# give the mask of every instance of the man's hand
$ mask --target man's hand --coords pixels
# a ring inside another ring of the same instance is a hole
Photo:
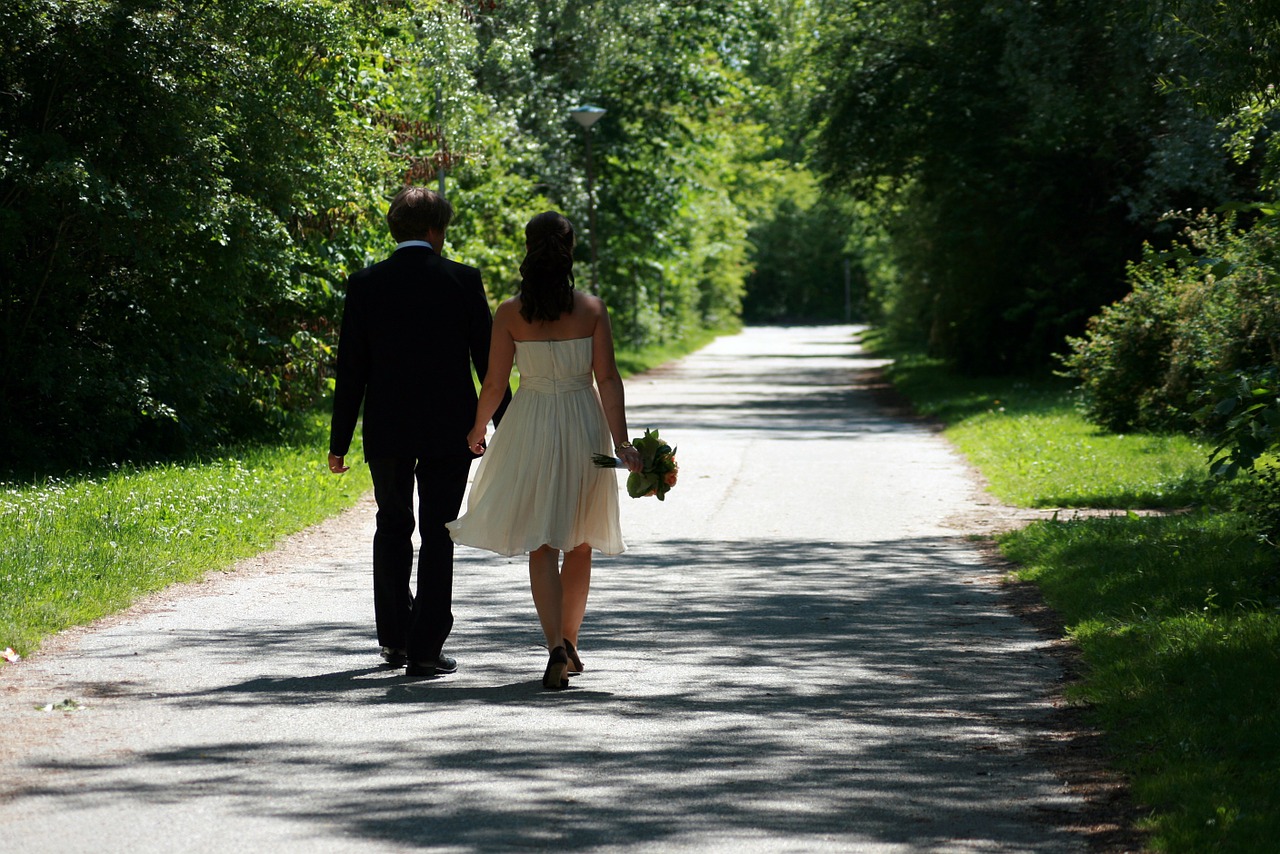
[[[350,468],[344,465],[344,456],[335,455],[332,453],[328,453],[328,465],[331,472],[337,474],[342,474],[348,471]]]

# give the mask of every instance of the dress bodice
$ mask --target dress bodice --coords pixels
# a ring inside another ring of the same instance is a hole
[[[515,361],[520,373],[520,389],[554,394],[591,388],[592,382],[592,337],[574,339],[539,341],[516,341]]]

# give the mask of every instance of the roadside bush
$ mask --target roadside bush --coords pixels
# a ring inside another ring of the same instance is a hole
[[[1203,394],[1209,403],[1198,414],[1216,436],[1217,442],[1210,459],[1210,471],[1217,478],[1228,481],[1243,475],[1235,492],[1236,506],[1256,523],[1260,538],[1273,546],[1280,545],[1280,462],[1276,459],[1280,454],[1280,366],[1272,365],[1225,375]]]
[[[1256,469],[1242,508],[1257,525],[1260,539],[1274,547],[1280,548],[1280,463],[1269,463]]]
[[[1211,456],[1211,472],[1216,475],[1231,478],[1239,472],[1252,470],[1263,455],[1280,447],[1280,366],[1274,365],[1241,371],[1224,376],[1206,391],[1204,396],[1211,401],[1198,415],[1216,433],[1218,444]]]
[[[1158,431],[1195,429],[1203,425],[1196,419],[1200,393],[1214,384],[1219,376],[1254,366],[1280,365],[1280,230],[1267,218],[1245,230],[1238,227],[1234,216],[1217,217],[1205,214],[1190,224],[1172,252],[1159,252],[1147,245],[1141,260],[1127,268],[1132,292],[1091,319],[1084,337],[1067,339],[1072,352],[1061,358],[1067,374],[1079,382],[1088,419],[1112,431],[1143,430]]]

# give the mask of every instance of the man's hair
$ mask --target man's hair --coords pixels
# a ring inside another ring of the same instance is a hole
[[[392,200],[387,215],[387,221],[393,238],[398,242],[424,238],[428,231],[435,230],[444,231],[450,223],[453,212],[451,204],[444,198],[428,188],[410,186],[403,189]]]

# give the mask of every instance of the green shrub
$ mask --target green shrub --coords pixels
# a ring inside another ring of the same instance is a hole
[[[1182,242],[1171,252],[1162,253],[1147,245],[1141,260],[1129,266],[1130,294],[1092,318],[1084,337],[1067,339],[1072,351],[1062,359],[1068,374],[1079,381],[1089,419],[1111,430],[1183,430],[1198,427],[1199,396],[1222,375],[1252,366],[1280,364],[1280,277],[1275,270],[1280,253],[1280,230],[1266,218],[1247,229],[1239,228],[1233,215],[1218,218],[1205,214],[1184,230]]]
[[[1219,441],[1211,456],[1211,471],[1216,475],[1232,478],[1239,472],[1252,470],[1260,457],[1280,446],[1280,366],[1273,365],[1224,375],[1205,393],[1211,402],[1198,414],[1213,429]]]
[[[1280,366],[1270,365],[1224,375],[1204,393],[1209,403],[1197,414],[1215,435],[1217,443],[1210,457],[1210,471],[1217,478],[1229,481],[1243,474],[1234,491],[1236,507],[1250,517],[1257,526],[1260,539],[1273,545],[1280,545],[1280,465],[1274,457],[1280,456]]]
[[[1248,494],[1248,502],[1244,509],[1257,525],[1260,539],[1274,547],[1280,547],[1280,465],[1273,463],[1258,467],[1254,473],[1254,479]]]

